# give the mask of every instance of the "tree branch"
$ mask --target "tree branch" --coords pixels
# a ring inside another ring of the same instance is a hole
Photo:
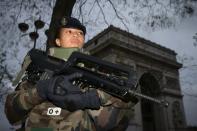
[[[121,22],[121,24],[122,22],[125,27],[128,32],[129,30],[129,29],[125,23],[123,18],[120,17],[119,14],[114,5],[113,2],[110,1],[112,0],[108,0],[108,1],[112,7],[117,17]]]
[[[88,15],[89,16],[92,11],[94,6],[96,2],[96,0],[94,0],[94,3],[93,3],[91,8],[90,9]]]
[[[81,1],[79,7],[80,14],[79,12],[79,19],[81,15],[82,17],[82,23],[84,23],[83,20],[84,22],[83,17],[83,15],[82,8],[85,4],[87,1],[88,0],[83,1],[85,2]]]
[[[21,0],[21,1],[18,14],[16,18],[16,22],[17,21],[22,9],[22,5],[24,1],[25,0]]]
[[[104,20],[107,25],[109,26],[108,22],[107,21],[104,13],[103,10],[100,5],[98,1],[99,0],[96,0],[96,2],[98,6],[99,7],[102,14]]]

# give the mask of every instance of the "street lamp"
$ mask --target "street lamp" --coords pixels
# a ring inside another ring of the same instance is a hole
[[[36,42],[39,36],[38,31],[37,33],[38,30],[43,28],[45,24],[42,20],[38,19],[40,20],[36,20],[34,23],[35,29],[35,31],[29,33],[29,36],[32,41],[34,41],[34,45],[33,48],[37,47],[36,46]],[[25,32],[29,29],[29,25],[23,22],[24,23],[20,23],[19,22],[18,27],[20,30],[20,31],[24,33]]]

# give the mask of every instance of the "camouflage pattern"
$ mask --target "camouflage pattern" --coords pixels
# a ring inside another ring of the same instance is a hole
[[[16,125],[20,124],[25,120],[25,131],[36,131],[40,130],[45,131],[101,131],[99,130],[107,131],[111,130],[116,131],[122,131],[126,130],[130,118],[132,117],[133,113],[132,106],[133,108],[133,103],[126,103],[117,98],[114,97],[100,90],[97,90],[101,101],[102,105],[99,110],[92,110],[88,109],[84,110],[79,110],[72,112],[67,111],[62,109],[60,115],[57,116],[47,115],[48,108],[57,107],[48,101],[44,101],[39,97],[36,89],[34,85],[30,82],[24,81],[16,87],[16,91],[8,95],[6,100],[5,111],[7,117],[11,124]]]

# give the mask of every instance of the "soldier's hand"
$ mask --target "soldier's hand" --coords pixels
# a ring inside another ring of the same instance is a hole
[[[88,108],[91,109],[99,109],[100,107],[100,100],[97,94],[96,90],[86,91],[88,92],[82,92],[79,87],[73,85],[72,82],[75,79],[82,77],[82,74],[76,73],[72,74],[67,76],[63,75],[52,78],[48,80],[39,81],[37,84],[37,89],[38,93],[43,99],[51,101],[55,105],[68,110],[71,111]]]

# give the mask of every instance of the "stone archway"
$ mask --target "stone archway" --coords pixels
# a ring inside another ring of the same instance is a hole
[[[185,119],[182,99],[183,97],[181,93],[179,81],[179,74],[178,70],[183,66],[175,60],[177,55],[174,51],[155,43],[115,27],[111,26],[106,29],[90,40],[85,44],[84,49],[89,52],[91,55],[99,57],[103,59],[114,63],[121,64],[128,66],[135,70],[137,72],[138,76],[142,76],[140,81],[141,85],[141,89],[142,93],[149,95],[158,99],[163,99],[168,101],[170,105],[174,101],[179,101],[181,110],[180,110],[184,116],[176,119],[183,119],[183,125],[182,127],[186,128],[186,124]],[[135,106],[135,118],[132,119],[128,130],[143,131],[143,125],[144,127],[144,131],[175,131],[173,124],[173,117],[171,108],[164,108],[160,105],[143,100]],[[151,119],[152,123],[145,123],[147,119]],[[146,114],[149,114],[148,109],[153,113],[146,117]],[[141,106],[144,113],[142,113]],[[143,114],[143,121],[141,116],[142,116]],[[170,84],[173,82],[175,84]]]
[[[157,127],[156,127],[158,123],[155,117],[155,112],[154,103],[151,102],[147,100],[142,99],[141,101],[141,105],[142,117],[143,131],[157,131]],[[159,89],[159,84],[157,80],[152,73],[148,72],[146,73],[145,73],[140,77],[139,81],[141,92],[142,93],[149,96],[154,97],[155,97],[159,96],[160,88]]]

